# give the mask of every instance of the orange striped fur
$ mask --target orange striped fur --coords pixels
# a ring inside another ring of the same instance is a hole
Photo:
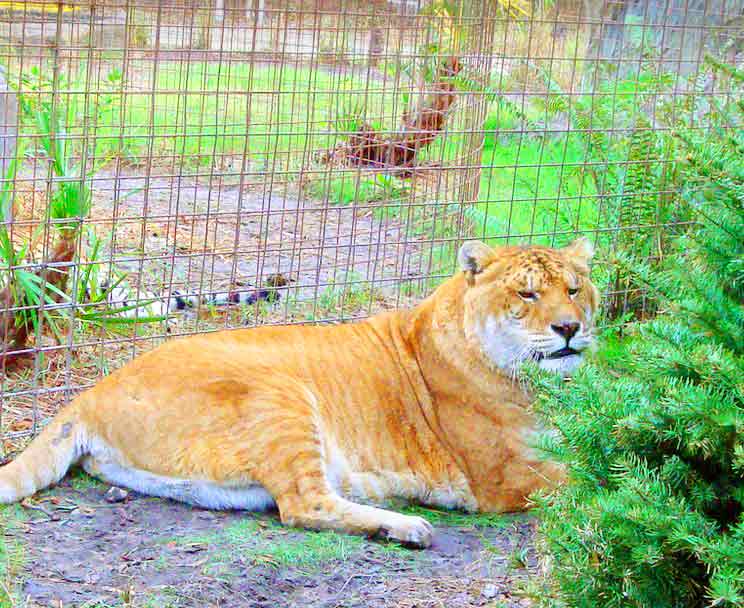
[[[461,270],[416,308],[381,314],[362,322],[333,326],[279,326],[220,332],[173,340],[132,361],[74,400],[15,461],[0,469],[0,503],[17,501],[61,479],[71,464],[78,462],[90,473],[115,484],[208,507],[259,509],[276,504],[283,522],[293,525],[383,536],[413,545],[428,546],[433,532],[427,521],[374,506],[395,495],[425,504],[476,511],[511,511],[525,508],[529,493],[562,480],[560,467],[544,461],[529,447],[536,425],[529,407],[530,397],[514,376],[523,359],[532,357],[548,368],[568,374],[581,360],[581,352],[590,344],[597,294],[587,275],[591,249],[584,240],[565,248],[515,247],[492,249],[478,242],[466,243],[460,251]],[[576,353],[558,357],[568,340],[554,328],[579,326],[569,345]]]

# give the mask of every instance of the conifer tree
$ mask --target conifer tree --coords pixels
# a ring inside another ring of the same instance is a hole
[[[555,432],[543,439],[543,449],[566,464],[571,481],[555,494],[536,498],[542,514],[541,542],[551,564],[552,600],[556,605],[580,608],[645,607],[744,606],[744,162],[744,99],[740,96],[725,107],[713,107],[716,126],[708,130],[690,130],[677,134],[686,154],[680,173],[680,199],[697,223],[679,237],[662,271],[625,257],[620,263],[658,299],[659,316],[633,326],[622,335],[606,334],[595,357],[568,383],[541,375],[533,376],[539,409]],[[743,73],[715,64],[722,76],[744,84]]]

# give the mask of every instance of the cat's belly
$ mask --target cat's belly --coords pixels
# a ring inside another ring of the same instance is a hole
[[[235,509],[257,511],[267,510],[276,506],[274,499],[264,487],[257,483],[242,485],[222,484],[206,480],[193,480],[168,477],[122,465],[112,460],[102,461],[93,456],[86,456],[82,463],[84,469],[90,474],[108,483],[128,488],[143,494],[171,499],[209,509]]]

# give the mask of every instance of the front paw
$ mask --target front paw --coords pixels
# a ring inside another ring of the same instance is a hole
[[[396,514],[395,517],[380,527],[379,534],[382,538],[396,541],[413,548],[427,548],[431,545],[434,533],[434,529],[428,521],[421,517]]]

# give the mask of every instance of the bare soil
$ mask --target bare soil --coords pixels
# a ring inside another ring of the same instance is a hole
[[[97,232],[109,242],[104,260],[110,256],[117,266],[142,279],[144,286],[155,289],[173,284],[183,289],[201,293],[240,283],[258,283],[268,275],[281,273],[292,279],[294,295],[301,299],[312,298],[319,287],[348,280],[372,282],[380,292],[394,293],[396,283],[407,276],[416,276],[422,271],[416,268],[420,246],[404,218],[380,218],[369,205],[335,206],[304,197],[297,188],[281,184],[241,187],[239,183],[227,184],[219,177],[213,179],[171,176],[108,175],[102,171],[95,179],[93,217]]]
[[[536,567],[532,544],[533,520],[527,516],[492,518],[489,525],[468,516],[431,511],[430,519],[436,526],[435,542],[429,550],[417,551],[343,534],[311,532],[281,527],[276,513],[261,514],[207,511],[172,502],[130,494],[123,503],[109,504],[104,497],[107,487],[78,476],[25,505],[26,518],[5,529],[6,540],[22,545],[22,565],[14,581],[24,606],[92,606],[180,607],[233,606],[263,608],[290,606],[334,608],[432,607],[530,606],[530,601],[515,591]]]

